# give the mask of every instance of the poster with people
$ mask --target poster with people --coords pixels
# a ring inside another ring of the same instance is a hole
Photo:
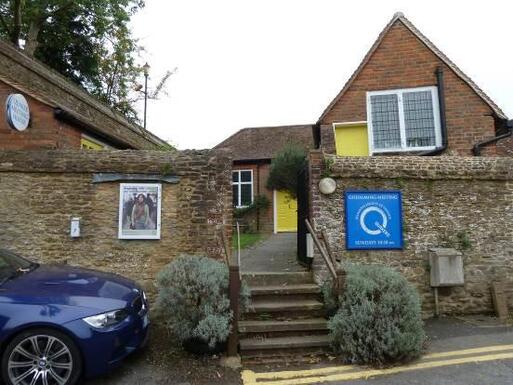
[[[120,183],[120,190],[119,217],[119,239],[160,239],[161,201],[161,184],[137,183]]]

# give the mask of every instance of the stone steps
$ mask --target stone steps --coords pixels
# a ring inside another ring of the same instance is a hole
[[[313,277],[311,272],[247,272],[243,274],[242,279],[250,286],[259,286],[282,285],[284,284],[289,285],[296,284],[300,284],[304,283],[309,284],[313,283]]]
[[[286,357],[290,356],[316,353],[319,354],[325,353],[330,344],[330,339],[328,335],[305,335],[307,336],[284,337],[262,338],[245,338],[240,340],[240,345],[241,353],[244,359],[264,358],[272,356],[281,356]]]
[[[284,284],[280,285],[258,286],[250,286],[249,288],[252,294],[257,296],[270,295],[282,295],[305,294],[320,294],[321,290],[319,286],[315,284],[311,283],[302,283],[298,284]]]
[[[310,318],[308,319],[278,320],[274,319],[270,320],[260,320],[240,321],[238,327],[239,334],[240,338],[260,338],[283,337],[289,337],[311,335],[326,334],[327,330],[327,321],[323,318]]]
[[[321,290],[314,282],[311,272],[275,273],[259,273],[245,273],[243,279],[248,283],[251,293],[251,302],[250,307],[246,313],[242,314],[238,329],[240,340],[240,350],[243,360],[276,357],[298,357],[326,352],[329,345],[329,339],[324,307],[321,301]]]

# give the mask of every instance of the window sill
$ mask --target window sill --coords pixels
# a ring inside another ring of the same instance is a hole
[[[430,146],[428,147],[419,147],[403,149],[395,149],[377,150],[373,150],[371,154],[372,155],[384,155],[399,154],[413,154],[427,151],[431,151],[436,149],[440,147],[434,146]]]

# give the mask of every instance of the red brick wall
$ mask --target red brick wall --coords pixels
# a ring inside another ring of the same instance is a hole
[[[260,163],[258,164],[252,163],[246,164],[237,164],[233,166],[233,170],[253,170],[253,188],[254,196],[263,195],[267,197],[269,201],[269,207],[265,210],[260,210],[258,220],[255,215],[252,219],[251,218],[253,230],[257,230],[264,233],[270,233],[274,231],[273,200],[273,191],[266,188],[266,186],[270,168],[270,163]],[[257,219],[258,221],[258,230],[257,227]]]
[[[497,155],[500,156],[513,156],[513,137],[509,137],[509,138],[502,140],[497,143]]]
[[[356,78],[345,94],[331,109],[320,123],[326,125],[322,130],[322,138],[333,136],[331,124],[335,122],[366,121],[366,92],[370,91],[428,86],[436,85],[435,69],[442,64],[444,71],[445,97],[449,152],[463,155],[471,155],[471,149],[476,142],[495,136],[495,129],[490,107],[464,82],[451,70],[446,66],[419,40],[398,20],[388,32],[366,65]],[[496,147],[492,145],[484,149],[483,155],[496,155]],[[329,142],[326,151],[333,152],[335,147]]]
[[[53,112],[53,108],[29,96],[24,94],[30,107],[31,119],[29,127],[24,131],[21,132],[11,128],[7,122],[5,107],[6,100],[9,94],[21,92],[4,83],[0,82],[0,149],[39,149],[74,148],[80,148],[80,141],[81,135],[80,131],[54,118]]]

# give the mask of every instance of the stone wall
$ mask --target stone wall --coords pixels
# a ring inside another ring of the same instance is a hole
[[[330,173],[337,183],[337,189],[333,195],[321,195],[317,186],[325,163],[323,154],[317,151],[310,153],[311,197],[311,217],[317,230],[326,229],[332,249],[345,261],[369,264],[384,264],[400,271],[418,288],[426,315],[433,315],[434,299],[429,282],[428,250],[434,247],[450,247],[463,251],[465,286],[440,290],[440,306],[443,314],[465,314],[489,312],[493,310],[489,285],[494,281],[503,281],[507,283],[509,306],[513,307],[513,197],[513,159],[508,158],[424,157],[337,157],[326,154],[326,159],[333,162]],[[399,251],[348,251],[345,247],[345,233],[343,192],[348,189],[397,190],[402,191],[405,248]],[[323,260],[316,254],[314,261],[314,269],[318,279],[326,274]]]
[[[229,246],[231,241],[232,210],[231,193],[231,160],[223,151],[204,151],[188,151],[175,153],[144,151],[40,151],[35,152],[5,151],[0,152],[0,246],[13,250],[35,261],[46,263],[65,263],[115,272],[137,280],[150,292],[153,288],[155,274],[180,253],[207,255],[214,258],[223,258],[223,250],[219,241],[219,231],[224,230]],[[119,182],[91,183],[94,173],[114,173],[174,175],[180,178],[177,184],[162,184],[161,240],[118,240]],[[82,237],[75,239],[70,237],[70,217],[80,217]]]

